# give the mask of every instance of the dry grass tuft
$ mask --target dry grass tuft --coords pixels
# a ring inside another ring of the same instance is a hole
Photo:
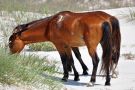
[[[122,54],[123,57],[127,60],[135,60],[135,54],[133,54],[130,52],[128,53]]]

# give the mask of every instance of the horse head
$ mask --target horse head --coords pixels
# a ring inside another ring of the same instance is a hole
[[[12,34],[9,38],[9,46],[11,53],[15,53],[20,52],[20,49],[21,51],[24,46],[24,43],[23,42],[20,38],[21,33],[25,30],[27,29],[28,25],[29,24],[21,24],[23,25],[19,25],[14,28]]]

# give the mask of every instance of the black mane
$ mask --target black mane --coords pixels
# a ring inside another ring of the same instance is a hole
[[[37,20],[24,24],[19,25],[14,28],[13,33],[13,34],[17,34],[21,35],[22,32],[27,30],[29,27],[34,26],[31,24],[34,24],[40,21],[48,19],[50,17],[48,17],[41,19]]]

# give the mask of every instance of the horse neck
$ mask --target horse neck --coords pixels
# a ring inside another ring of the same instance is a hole
[[[25,44],[35,43],[40,42],[44,42],[49,40],[48,37],[49,39],[48,30],[49,30],[48,27],[48,21],[42,21],[44,22],[37,23],[34,25],[30,27],[32,28],[27,28],[29,29],[21,33],[21,35],[19,36],[22,41],[24,41]]]

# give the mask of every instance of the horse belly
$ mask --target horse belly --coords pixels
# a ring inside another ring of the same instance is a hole
[[[83,46],[85,45],[85,43],[83,39],[83,37],[71,37],[73,38],[69,40],[70,46],[74,47]]]

